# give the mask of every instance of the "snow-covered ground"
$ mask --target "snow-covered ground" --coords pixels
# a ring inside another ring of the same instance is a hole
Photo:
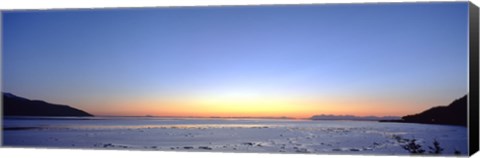
[[[458,126],[434,125],[402,123],[382,123],[370,121],[321,121],[277,119],[213,119],[134,117],[96,117],[94,118],[10,118],[4,119],[3,146],[27,147],[76,148],[109,149],[146,150],[206,151],[213,152],[257,152],[276,153],[280,152],[295,153],[350,154],[361,154],[402,155],[410,153],[401,147],[402,143],[398,142],[396,137],[411,139],[415,138],[428,153],[429,146],[433,146],[433,141],[436,139],[444,149],[443,154],[452,155],[456,149],[464,156],[467,152],[467,128]]]

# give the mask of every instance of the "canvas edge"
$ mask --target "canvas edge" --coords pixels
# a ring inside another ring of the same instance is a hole
[[[468,43],[469,63],[468,67],[469,71],[468,84],[469,89],[468,94],[468,141],[468,151],[470,156],[479,151],[479,117],[479,73],[479,8],[469,0],[468,11]],[[265,4],[261,5],[236,5],[204,6],[157,6],[135,7],[89,8],[52,8],[47,10],[81,10],[98,9],[102,10],[111,9],[141,9],[181,7],[219,7],[252,6],[268,6],[270,5],[277,6],[282,4]],[[7,9],[0,9],[0,32],[3,32],[3,13],[11,11],[31,11],[42,10],[40,9],[15,9],[11,10]],[[421,1],[417,2],[381,2],[347,3],[350,4],[374,4],[378,3],[382,4],[395,3],[441,3],[446,1]],[[0,126],[3,127],[3,97],[0,97]],[[3,60],[3,33],[0,36],[0,64]],[[336,3],[315,3],[311,4],[284,4],[282,5],[319,5],[338,4]],[[0,148],[4,148],[3,141],[3,128],[0,131]],[[0,77],[0,88],[3,92],[3,78]],[[1,63],[0,66],[0,75],[3,76],[3,68]],[[449,1],[456,3],[459,1]],[[390,156],[388,155],[378,155],[381,156]],[[337,3],[341,5],[345,3]],[[362,157],[366,155],[358,155]],[[68,149],[75,149],[73,148],[65,148]]]
[[[479,150],[479,9],[476,5],[471,2],[469,2],[469,38],[469,80],[468,115],[468,120],[469,154],[471,156]]]

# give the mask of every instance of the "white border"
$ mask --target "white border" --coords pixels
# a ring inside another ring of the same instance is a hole
[[[391,2],[428,2],[428,0],[244,0],[240,1],[224,0],[182,0],[166,1],[144,0],[0,0],[0,11],[14,10],[37,9],[65,9],[88,8],[124,8],[147,7],[182,6],[208,6],[231,5],[258,5],[281,4],[316,4],[339,3],[366,3]],[[146,151],[131,151],[109,150],[95,150],[73,149],[43,149],[21,148],[6,148],[2,147],[0,150],[1,157],[9,157],[30,158],[47,157],[51,158],[62,157],[82,158],[99,157],[112,157],[119,158],[134,157],[138,158],[149,157],[170,157],[175,158],[180,157],[203,158],[213,158],[228,157],[235,158],[252,157],[261,158],[265,157],[274,158],[300,158],[327,157],[335,158],[358,157],[360,158],[365,157],[406,157],[404,156],[378,156],[346,155],[319,155],[315,154],[311,155],[299,154],[269,154],[247,153],[191,152]],[[480,0],[470,0],[478,6],[480,6]],[[444,2],[452,0],[434,0],[433,2]],[[478,153],[472,157],[480,158],[480,154]],[[465,0],[454,0],[452,1],[467,1]],[[0,43],[2,43],[2,37],[0,37]],[[1,77],[0,79],[0,90],[1,88]]]

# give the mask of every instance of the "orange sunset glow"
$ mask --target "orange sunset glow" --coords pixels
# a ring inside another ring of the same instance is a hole
[[[409,107],[404,105],[415,105],[415,102],[378,102],[381,100],[355,99],[350,100],[328,99],[324,99],[304,98],[300,99],[296,98],[279,98],[242,95],[222,95],[220,96],[198,97],[192,97],[188,99],[169,100],[153,99],[147,99],[143,101],[123,101],[120,103],[111,103],[111,106],[117,107],[114,109],[101,109],[95,112],[102,115],[145,116],[143,115],[162,116],[207,117],[278,117],[307,118],[317,114],[351,115],[362,116],[399,116],[421,110],[425,106],[415,106]],[[427,102],[420,103],[423,105],[434,105],[439,103]],[[411,109],[401,108],[388,108],[393,107],[407,107]]]

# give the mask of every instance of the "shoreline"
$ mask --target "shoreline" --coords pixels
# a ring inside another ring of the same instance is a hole
[[[439,123],[423,122],[406,121],[404,120],[380,120],[377,122],[382,123],[411,123],[418,124],[435,125],[439,125],[456,126],[463,127],[467,128],[468,127],[463,125],[457,124],[453,124]]]

